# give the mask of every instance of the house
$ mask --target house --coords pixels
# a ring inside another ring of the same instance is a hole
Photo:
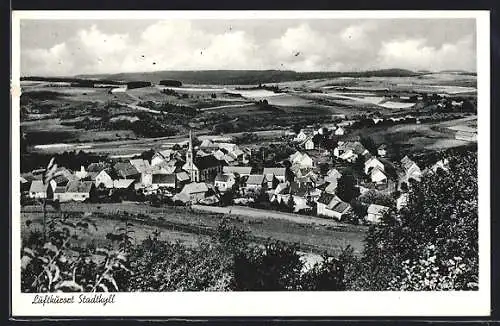
[[[371,168],[370,173],[370,178],[373,183],[379,184],[386,183],[387,181],[387,177],[383,169],[382,169],[378,166],[374,166],[376,167]]]
[[[336,183],[337,181],[342,175],[337,169],[333,168],[328,171],[326,176],[325,176],[324,180],[328,182],[334,182]]]
[[[313,167],[314,163],[311,157],[306,153],[302,153],[298,151],[291,155],[290,154],[289,160],[292,165],[293,166],[297,166],[301,168],[304,167]]]
[[[219,148],[213,142],[208,139],[204,139],[201,143],[199,147],[201,149],[212,149]]]
[[[377,152],[378,156],[383,157],[385,157],[387,154],[387,146],[384,144],[383,144],[378,147]]]
[[[311,201],[310,192],[312,189],[312,187],[306,184],[295,182],[291,182],[289,188],[289,195],[293,196],[293,200],[295,205],[294,212],[297,212],[304,209],[310,208],[309,203]]]
[[[183,194],[189,195],[189,199],[192,203],[196,203],[205,198],[209,189],[206,183],[202,182],[191,182],[193,183],[186,184],[183,188],[181,192]]]
[[[54,195],[53,200],[61,202],[68,201],[71,199],[66,199],[66,195],[65,197],[66,191],[66,186],[57,186],[54,190]]]
[[[42,180],[33,180],[30,187],[29,192],[29,197],[31,198],[38,199],[42,199],[46,198],[47,194],[47,185],[43,184]]]
[[[290,186],[288,182],[284,182],[278,184],[272,193],[270,197],[270,201],[273,202],[278,202],[278,203],[284,200],[286,201],[285,198],[288,199],[288,197],[286,197],[289,193],[289,188]]]
[[[184,171],[181,171],[176,173],[175,172],[177,184],[180,189],[183,185],[184,185],[190,182],[190,178],[188,173]]]
[[[143,159],[130,159],[130,164],[134,166],[141,176],[140,178],[140,182],[143,186],[147,187],[152,185],[152,169],[148,161]]]
[[[66,187],[66,191],[63,195],[63,201],[77,201],[81,202],[89,199],[91,191],[95,187],[93,181],[82,181],[76,180],[68,183]]]
[[[319,190],[325,193],[331,194],[335,194],[336,193],[337,185],[337,180],[335,180],[331,182],[326,182],[316,187]]]
[[[57,168],[54,174],[53,180],[55,181],[58,186],[65,186],[71,181],[79,180],[78,179],[71,171],[63,167],[58,167],[60,168]]]
[[[241,177],[250,175],[252,170],[252,167],[244,166],[224,166],[223,169],[223,173],[226,174],[237,174]]]
[[[266,188],[269,189],[275,189],[278,184],[280,183],[278,179],[273,175],[275,174],[264,174],[265,178]]]
[[[339,135],[340,136],[345,134],[345,129],[342,127],[338,127],[334,132],[335,135]]]
[[[88,173],[87,172],[84,167],[83,164],[80,169],[80,170],[75,172],[75,177],[79,180],[86,178]]]
[[[174,188],[174,190],[177,186],[177,182],[176,175],[174,174],[153,174],[152,177],[152,189],[157,190],[155,189],[162,188]]]
[[[384,171],[385,168],[383,163],[375,157],[373,157],[364,162],[364,172],[367,176],[369,174],[372,169],[377,168],[382,171]]]
[[[159,152],[155,152],[151,160],[151,166],[155,166],[167,161],[169,161],[173,152],[171,149],[167,149]]]
[[[101,184],[106,188],[113,188],[113,180],[106,170],[103,170],[99,172],[95,177],[94,183],[96,187],[100,187],[102,185]]]
[[[246,190],[255,191],[267,186],[267,183],[264,175],[250,175],[246,181]]]
[[[328,192],[323,192],[317,201],[317,215],[321,216],[334,218],[340,221],[349,211],[351,207],[348,203],[342,201],[339,197],[334,194],[326,193]]]
[[[222,192],[224,192],[232,188],[235,183],[235,178],[233,174],[224,174],[220,173],[216,176],[214,184],[217,189]]]
[[[119,177],[123,179],[133,179],[137,181],[140,181],[141,177],[141,173],[129,162],[119,162],[114,165],[114,169]]]
[[[408,193],[402,193],[396,200],[396,207],[398,211],[402,209],[402,208],[407,206],[408,202],[408,197],[409,199]]]
[[[118,180],[113,180],[113,188],[116,189],[126,190],[130,190],[132,191],[134,187],[133,186],[136,181],[137,180],[131,179],[116,179]]]
[[[263,170],[263,174],[266,175],[266,179],[268,175],[274,175],[275,178],[280,182],[285,182],[286,180],[286,168],[280,167],[274,167],[270,168],[264,168]]]
[[[407,182],[411,179],[413,179],[417,181],[421,181],[422,173],[420,167],[413,161],[407,156],[405,156],[401,161],[401,163],[405,173],[403,177],[402,181]]]
[[[107,168],[107,164],[102,162],[97,162],[89,164],[87,168],[87,172],[95,172],[97,173]]]
[[[389,207],[384,206],[380,205],[372,204],[368,207],[367,213],[366,220],[371,223],[375,224],[380,222],[385,213],[389,212]]]
[[[367,155],[369,153],[360,142],[339,142],[337,146],[334,150],[334,156],[346,161],[351,162],[355,162],[358,157]]]
[[[310,150],[314,149],[314,143],[312,139],[312,137],[308,137],[307,139],[302,142],[301,142],[300,146],[304,148],[306,150]]]

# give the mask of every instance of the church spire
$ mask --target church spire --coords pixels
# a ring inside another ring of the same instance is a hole
[[[189,170],[192,179],[193,181],[194,157],[194,153],[192,141],[192,133],[190,128],[189,133],[189,138],[188,149],[186,153],[186,163],[190,171]]]

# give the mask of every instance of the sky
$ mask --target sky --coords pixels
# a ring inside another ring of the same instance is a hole
[[[474,19],[312,19],[304,20],[288,19],[188,20],[173,19],[163,20],[21,20],[21,75],[66,76],[89,74],[156,71],[161,70],[198,70],[231,69],[261,70],[270,69],[304,71],[357,71],[396,68],[437,71],[444,70],[459,70],[476,71],[476,28]]]

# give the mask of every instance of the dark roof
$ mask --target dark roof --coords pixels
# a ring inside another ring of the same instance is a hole
[[[119,162],[114,165],[114,168],[118,174],[122,177],[125,177],[132,176],[140,174],[138,170],[129,162]]]
[[[292,182],[290,185],[290,192],[292,195],[299,196],[304,196],[308,193],[309,189],[310,188],[305,185],[300,183]]]
[[[347,210],[350,206],[348,203],[344,202],[340,202],[337,204],[331,209],[335,211],[335,212],[342,213]]]
[[[326,192],[323,192],[319,198],[317,202],[325,205],[329,205],[330,203],[336,196],[335,194],[331,194]]]
[[[215,179],[215,181],[226,182],[228,181],[230,176],[228,175],[219,173],[219,175],[218,173]]]
[[[54,193],[65,193],[66,191],[66,187],[64,186],[57,186],[54,191]]]
[[[152,183],[155,184],[165,184],[163,183],[170,184],[174,184],[176,180],[176,175],[174,174],[154,174],[152,177]]]
[[[237,173],[241,175],[244,174],[250,174],[252,169],[252,167],[242,166],[226,166],[223,168],[223,172],[226,173]]]
[[[97,163],[91,163],[87,168],[87,172],[99,172],[104,169],[106,168],[106,164],[101,162]]]
[[[70,181],[67,186],[66,188],[66,192],[71,193],[89,193],[93,185],[93,181],[80,181],[76,180],[78,181]]]
[[[200,170],[206,169],[214,167],[221,166],[225,164],[224,162],[219,160],[212,155],[206,155],[208,156],[198,157],[196,158],[195,163],[196,167]]]

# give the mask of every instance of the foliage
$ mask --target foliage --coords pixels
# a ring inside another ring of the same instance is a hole
[[[21,259],[21,287],[23,292],[98,292],[118,291],[123,290],[118,285],[114,275],[120,272],[128,273],[126,252],[122,250],[110,250],[103,248],[94,249],[89,246],[85,248],[79,247],[73,248],[72,245],[78,242],[78,232],[89,232],[89,227],[93,225],[93,221],[86,217],[73,219],[66,215],[52,219],[49,223],[48,239],[44,242],[42,233],[34,231],[22,242]]]
[[[393,209],[384,217],[381,224],[370,228],[366,239],[363,257],[359,263],[363,266],[361,270],[369,271],[356,277],[351,287],[375,290],[414,289],[441,289],[468,290],[477,288],[478,266],[478,232],[477,193],[478,189],[477,176],[477,153],[468,153],[449,157],[449,171],[425,176],[420,183],[415,183],[410,187],[408,206],[397,213]]]
[[[356,185],[356,181],[353,175],[347,171],[343,171],[342,176],[338,180],[338,186],[336,190],[336,194],[340,197],[339,198],[346,202],[350,202],[352,199],[356,198],[359,194],[359,189]]]

